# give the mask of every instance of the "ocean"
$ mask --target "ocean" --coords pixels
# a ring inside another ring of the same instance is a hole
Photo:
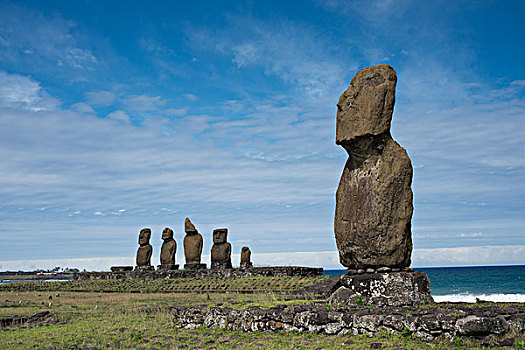
[[[415,268],[415,270],[424,272],[428,275],[431,282],[431,294],[436,302],[475,302],[477,298],[484,301],[505,302],[525,302],[525,265],[517,266],[495,266],[473,267],[450,267],[428,268]],[[336,276],[345,274],[346,270],[325,270],[324,275]]]

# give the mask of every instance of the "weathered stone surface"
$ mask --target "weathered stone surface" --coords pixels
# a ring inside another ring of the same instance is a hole
[[[341,264],[352,269],[361,269],[385,267],[400,268],[409,266],[412,248],[411,233],[411,221],[413,208],[411,184],[412,178],[412,166],[406,152],[390,135],[390,125],[395,99],[395,87],[397,79],[395,71],[389,65],[379,65],[362,69],[353,79],[349,87],[341,96],[338,103],[336,143],[344,147],[349,156],[343,171],[336,196],[336,207],[334,227]]]
[[[174,233],[170,228],[166,227],[163,231],[162,235],[163,243],[161,248],[160,261],[161,265],[175,265],[175,257],[177,246],[176,242],[173,237]]]
[[[232,268],[231,259],[231,243],[227,242],[227,238],[228,228],[223,228],[221,229],[215,229],[213,232],[213,241],[214,243],[211,250],[211,268]]]
[[[240,267],[244,269],[252,267],[253,265],[251,261],[251,250],[249,249],[250,248],[245,246],[241,248]]]
[[[113,272],[122,272],[131,271],[133,270],[133,266],[111,266],[110,269]]]
[[[387,267],[381,267],[377,269],[376,272],[380,273],[389,272],[391,271],[391,268]]]
[[[433,302],[430,292],[430,282],[427,275],[419,271],[417,272],[379,273],[359,275],[348,275],[342,276],[340,281],[342,286],[328,299],[332,303],[355,305],[368,304],[376,306],[398,306],[422,304]]]
[[[179,265],[177,264],[161,264],[157,266],[157,270],[160,271],[166,271],[177,270],[179,269]]]
[[[185,232],[188,233],[196,233],[198,232],[196,228],[192,222],[191,222],[189,218],[185,218]]]
[[[456,332],[461,335],[472,336],[485,336],[491,334],[502,334],[507,331],[509,327],[504,317],[486,317],[473,315],[469,315],[456,321],[455,328]]]
[[[139,236],[139,241],[138,239],[139,246],[136,257],[136,264],[138,267],[145,266],[151,266],[152,247],[149,243],[151,235],[151,231],[149,228],[145,228],[140,231]]]
[[[188,264],[184,264],[184,269],[187,270],[205,270],[207,269],[207,265],[203,263],[186,263]]]
[[[48,311],[44,311],[36,314],[32,316],[20,316],[16,315],[14,316],[7,316],[0,318],[0,327],[3,328],[19,326],[23,326],[25,328],[35,326],[58,324],[58,320],[54,318],[52,314]]]
[[[395,89],[397,78],[395,71],[390,65],[383,64],[365,68],[359,71],[351,81],[349,88],[341,95],[337,105],[338,109],[336,131],[336,143],[342,145],[364,135],[378,135],[385,132],[389,132],[395,100]]]
[[[185,220],[185,229],[186,235],[184,239],[184,251],[186,263],[185,267],[186,269],[186,265],[193,265],[197,266],[201,265],[201,258],[203,243],[203,239],[195,227],[187,217]]]
[[[327,305],[322,302],[314,305],[307,304],[286,306],[280,305],[267,309],[254,306],[243,310],[221,307],[208,308],[203,306],[175,307],[171,309],[175,326],[181,328],[198,328],[203,326],[213,328],[222,328],[232,331],[280,331],[278,330],[330,334],[366,334],[370,336],[382,333],[413,336],[426,341],[432,341],[437,338],[450,340],[456,337],[482,338],[500,336],[507,333],[512,335],[522,331],[525,320],[525,305],[518,304],[519,312],[510,316],[503,305],[495,305],[486,307],[445,304],[413,308],[407,307],[390,307],[373,308],[358,306]],[[493,317],[481,316],[488,311]],[[514,317],[519,322],[511,322]],[[499,340],[498,345],[505,340]]]
[[[133,272],[135,275],[139,275],[141,274],[150,272],[155,271],[155,268],[153,266],[149,265],[145,265],[143,266],[136,266]]]

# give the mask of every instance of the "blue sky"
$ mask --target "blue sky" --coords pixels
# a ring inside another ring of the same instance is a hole
[[[163,226],[172,227],[179,245],[176,261],[183,263],[182,241],[184,217],[189,216],[205,238],[205,254],[212,247],[211,229],[228,226],[236,264],[243,244],[252,248],[254,264],[296,264],[339,268],[333,231],[335,192],[347,153],[334,143],[336,102],[360,67],[390,63],[398,73],[397,99],[391,134],[409,152],[414,168],[413,266],[433,266],[508,264],[525,264],[525,153],[523,145],[525,120],[524,3],[517,1],[325,1],[140,2],[136,1],[0,1],[0,269],[64,266],[106,270],[112,264],[133,264],[140,227],[153,229],[154,263],[158,260]]]

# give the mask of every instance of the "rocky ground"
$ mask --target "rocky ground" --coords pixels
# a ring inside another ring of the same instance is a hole
[[[326,304],[326,300],[303,295],[302,299],[285,294],[268,292],[256,293],[167,293],[91,292],[28,290],[31,285],[39,285],[30,283],[24,288],[12,286],[13,290],[0,290],[0,317],[3,326],[0,332],[0,349],[229,349],[233,348],[244,349],[442,349],[485,348],[489,346],[496,348],[508,347],[518,349],[525,348],[525,335],[521,332],[512,331],[499,335],[495,335],[483,344],[480,340],[459,335],[450,340],[439,336],[429,342],[421,339],[408,327],[397,333],[382,328],[373,334],[322,334],[284,330],[268,331],[257,330],[249,332],[219,327],[207,327],[203,324],[188,329],[177,327],[175,321],[179,320],[178,311],[191,306],[206,311],[214,308],[236,310],[241,313],[256,310],[270,310],[280,305],[295,311],[303,309],[303,316],[307,316],[308,312],[319,310],[316,314],[319,321],[333,316],[339,311]],[[478,304],[480,316],[488,312],[489,320],[494,307],[506,308],[506,315],[522,313],[523,305],[502,305]],[[360,304],[353,312],[357,315],[379,315],[382,309]],[[449,305],[450,312],[456,321],[462,316],[461,310],[467,306]],[[425,310],[416,308],[404,310],[416,317]],[[301,322],[309,322],[315,318],[303,317]],[[512,308],[517,308],[517,313],[512,313]],[[262,279],[261,284],[269,282]],[[121,289],[128,285],[122,284]]]

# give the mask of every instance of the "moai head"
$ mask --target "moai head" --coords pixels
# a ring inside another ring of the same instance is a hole
[[[192,223],[189,218],[186,218],[185,221],[185,231],[187,235],[194,235],[198,233],[197,229],[195,227]]]
[[[336,144],[341,145],[348,150],[348,144],[363,136],[374,136],[382,134],[386,132],[389,133],[395,101],[395,89],[397,78],[395,70],[389,65],[383,64],[375,66],[364,68],[358,72],[351,82],[347,90],[341,95],[337,105]]]
[[[213,243],[215,244],[219,244],[226,243],[227,241],[227,237],[228,229],[226,228],[222,228],[220,229],[215,229],[213,232]]]
[[[147,228],[143,228],[140,232],[139,234],[139,238],[138,242],[140,246],[142,246],[149,245],[149,241],[151,236],[151,229]]]
[[[162,235],[162,239],[165,241],[169,241],[173,239],[173,230],[167,227],[163,230]]]

